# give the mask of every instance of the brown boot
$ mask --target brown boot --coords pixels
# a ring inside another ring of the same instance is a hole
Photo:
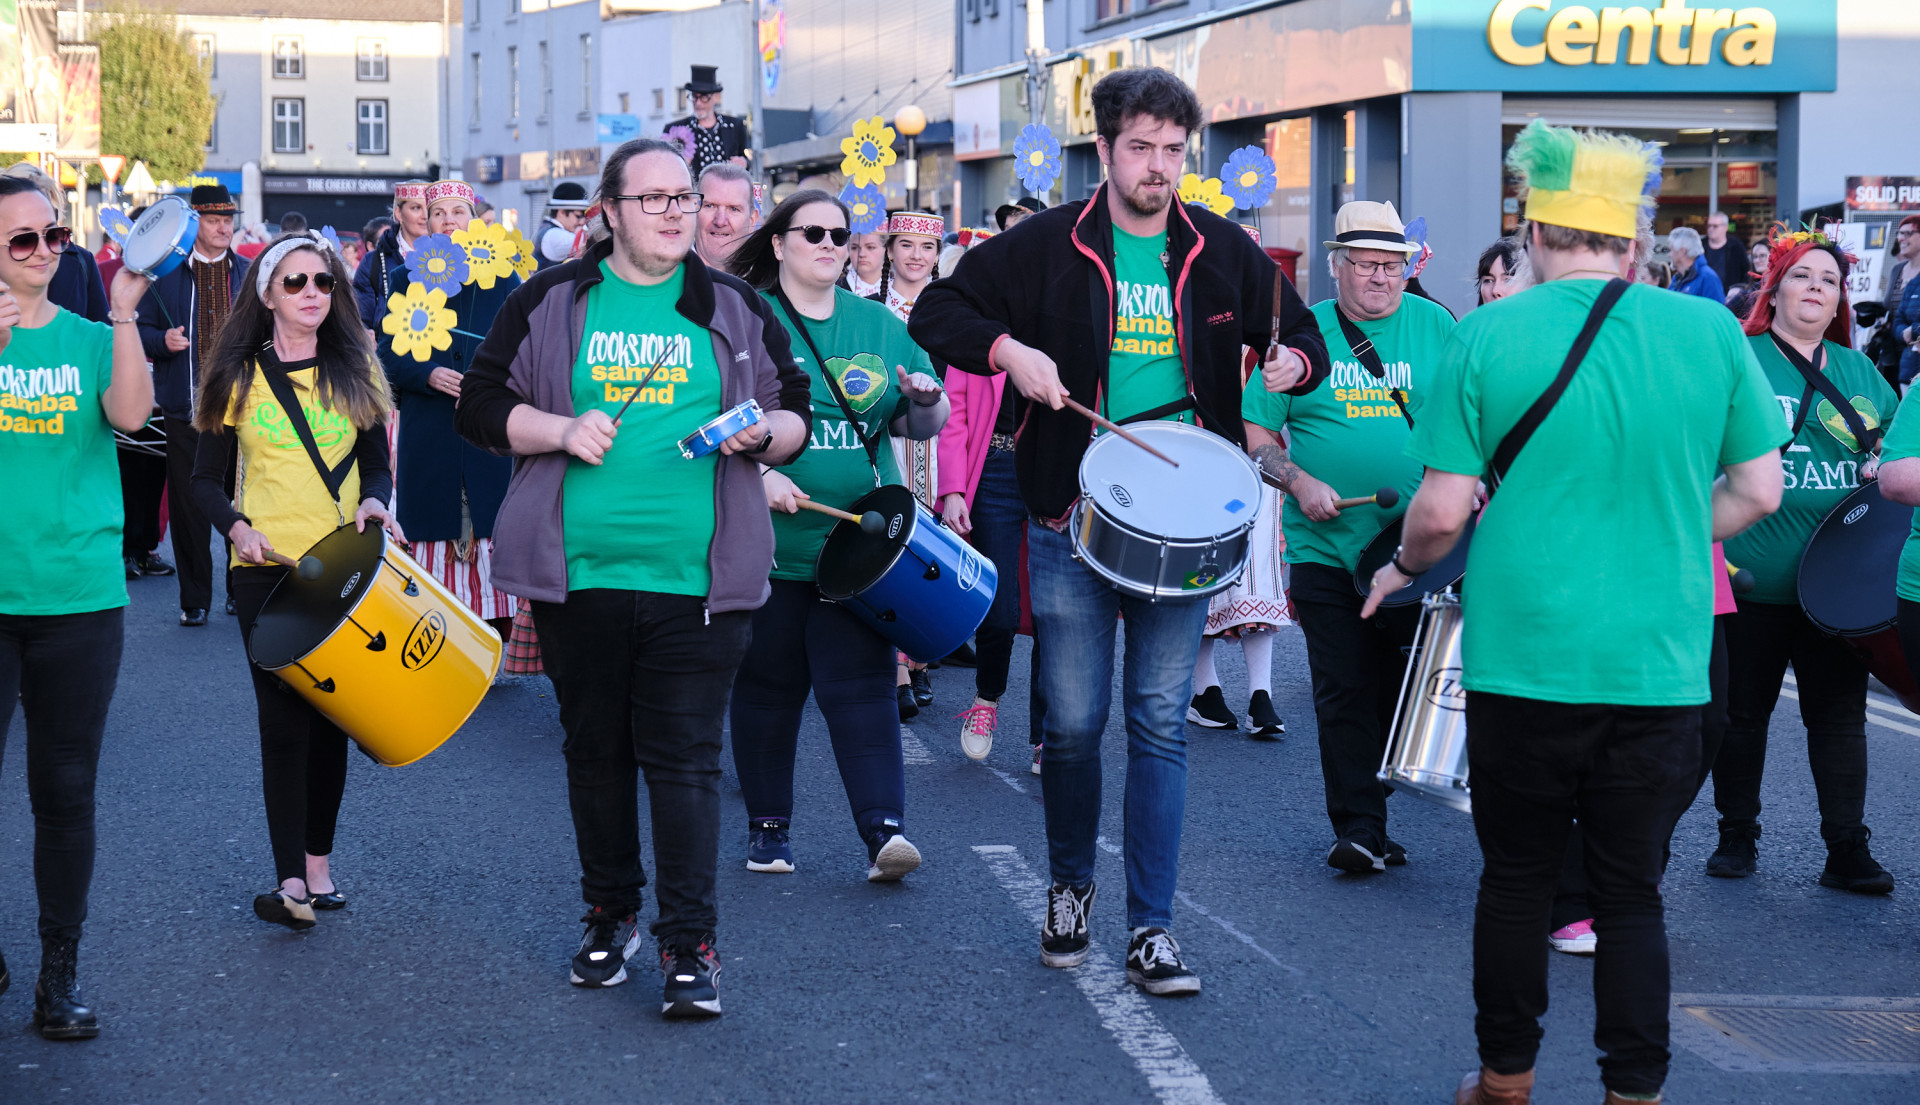
[[[1456,1092],[1455,1105],[1529,1105],[1534,1079],[1534,1070],[1512,1075],[1504,1075],[1482,1068],[1465,1075]]]
[[[1657,1097],[1650,1102],[1640,1099],[1631,1099],[1623,1097],[1610,1090],[1606,1092],[1605,1105],[1659,1105],[1661,1099]]]

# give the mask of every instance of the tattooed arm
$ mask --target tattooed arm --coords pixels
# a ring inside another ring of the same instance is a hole
[[[1333,504],[1339,496],[1334,489],[1307,473],[1292,461],[1288,450],[1282,447],[1277,433],[1250,420],[1245,423],[1249,453],[1262,472],[1264,479],[1292,497],[1311,521],[1323,522],[1339,516],[1340,512]]]

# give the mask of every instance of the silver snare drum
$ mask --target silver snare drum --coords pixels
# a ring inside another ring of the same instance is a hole
[[[1400,695],[1391,737],[1378,777],[1388,785],[1465,812],[1471,812],[1464,691],[1461,683],[1463,614],[1459,596],[1452,593],[1427,594]]]
[[[1112,433],[1099,436],[1088,448],[1079,467],[1080,498],[1071,517],[1070,531],[1076,557],[1118,590],[1150,600],[1204,598],[1229,587],[1242,575],[1251,554],[1250,534],[1261,498],[1261,487],[1252,460],[1230,442],[1205,430],[1174,421],[1132,423],[1126,428],[1179,462],[1178,469]]]

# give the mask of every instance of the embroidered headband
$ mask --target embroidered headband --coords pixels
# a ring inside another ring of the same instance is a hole
[[[258,259],[254,266],[256,292],[263,303],[267,303],[267,292],[277,265],[290,253],[300,248],[314,248],[326,256],[335,248],[330,241],[317,232],[310,230],[289,237],[267,249]]]
[[[394,199],[396,203],[413,200],[425,200],[428,182],[420,180],[400,182],[394,188]]]
[[[468,183],[458,180],[442,180],[427,186],[424,192],[424,198],[429,209],[438,201],[450,199],[458,199],[467,203],[470,208],[475,205],[475,193]]]
[[[938,215],[916,212],[904,212],[891,215],[888,220],[885,233],[889,236],[900,235],[915,235],[933,238],[937,241],[944,239],[945,229],[944,220]]]

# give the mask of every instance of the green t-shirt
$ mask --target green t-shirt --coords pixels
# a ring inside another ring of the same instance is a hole
[[[896,386],[895,368],[931,373],[930,359],[908,336],[906,325],[882,304],[836,288],[832,316],[825,320],[806,319],[808,334],[827,361],[827,369],[840,384],[866,435],[876,444],[883,482],[901,483],[889,441],[889,423],[906,412],[909,401]],[[794,361],[810,377],[813,418],[810,445],[798,460],[780,470],[814,501],[844,509],[876,486],[869,456],[822,375],[806,342],[777,303],[772,309],[788,329]],[[794,514],[774,510],[772,515],[776,545],[772,579],[813,581],[818,553],[835,520],[817,512],[804,510]]]
[[[1475,691],[1566,703],[1684,707],[1707,702],[1713,599],[1710,489],[1719,467],[1760,458],[1787,438],[1769,388],[1733,315],[1720,304],[1637,284],[1617,304],[1562,398],[1529,442],[1484,512],[1472,543],[1465,584],[1464,686]],[[1596,279],[1551,281],[1477,309],[1458,324],[1420,412],[1408,453],[1424,465],[1449,473],[1479,475],[1505,435],[1553,380],[1604,283]]]
[[[1287,563],[1314,563],[1353,571],[1364,545],[1404,512],[1421,479],[1422,467],[1404,454],[1411,430],[1388,389],[1396,387],[1416,418],[1429,379],[1437,368],[1455,324],[1451,315],[1437,303],[1407,294],[1394,314],[1382,320],[1355,320],[1356,327],[1374,342],[1387,378],[1377,381],[1352,353],[1340,327],[1333,300],[1322,301],[1311,309],[1326,340],[1333,367],[1329,379],[1304,396],[1267,392],[1257,373],[1249,378],[1242,397],[1242,417],[1272,431],[1288,428],[1291,460],[1309,475],[1331,486],[1342,497],[1364,496],[1388,486],[1400,492],[1400,503],[1392,508],[1365,507],[1341,511],[1340,517],[1321,523],[1310,521],[1291,496],[1282,496],[1282,525]]]
[[[1170,283],[1163,258],[1168,244],[1166,232],[1150,237],[1135,236],[1114,226],[1115,262],[1115,311],[1113,344],[1110,354],[1104,412],[1111,419],[1122,422],[1143,412],[1177,401],[1188,392],[1176,331]],[[1191,412],[1182,412],[1175,420],[1191,422]]]
[[[110,326],[91,322],[62,308],[47,325],[31,329],[16,325],[0,358],[0,467],[8,486],[7,518],[0,531],[0,614],[41,616],[91,612],[125,606],[129,601],[122,564],[123,503],[114,437],[100,402],[112,376],[112,336]]]
[[[572,395],[576,414],[597,407],[613,414],[666,349],[666,359],[621,418],[618,435],[598,466],[571,457],[562,487],[569,590],[607,588],[703,596],[710,590],[709,551],[715,528],[715,482],[719,452],[689,461],[681,455],[676,444],[721,413],[723,391],[709,333],[675,310],[684,285],[684,266],[659,285],[639,286],[623,281],[602,261],[602,282],[589,291],[585,329],[573,377]]]
[[[1797,575],[1804,548],[1822,519],[1859,485],[1858,470],[1866,455],[1855,450],[1851,432],[1833,405],[1816,391],[1811,395],[1815,408],[1782,456],[1784,491],[1780,508],[1723,545],[1729,563],[1752,572],[1756,584],[1742,601],[1790,605],[1798,603]],[[1825,373],[1859,412],[1868,431],[1891,422],[1900,399],[1864,355],[1827,341]],[[1749,339],[1788,431],[1799,417],[1807,383],[1766,333]]]
[[[1903,407],[1894,419],[1884,438],[1881,455],[1883,463],[1920,457],[1920,412],[1920,402],[1910,407]],[[1901,599],[1920,602],[1920,512],[1916,512],[1913,528],[1902,550],[1895,593]]]

